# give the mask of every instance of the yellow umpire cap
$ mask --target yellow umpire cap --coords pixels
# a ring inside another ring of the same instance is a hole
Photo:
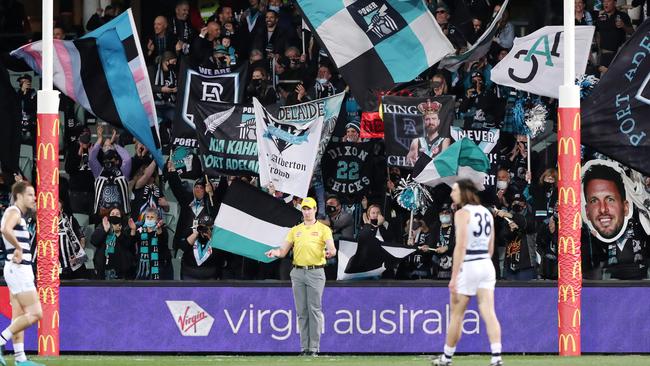
[[[317,207],[317,203],[316,202],[313,198],[309,197],[307,197],[303,199],[301,203],[301,207],[305,207],[312,208],[312,209]]]

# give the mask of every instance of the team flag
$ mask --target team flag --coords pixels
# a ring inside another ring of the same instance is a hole
[[[442,31],[422,0],[360,0],[356,1],[338,0],[296,0],[312,32],[329,54],[364,111],[377,111],[377,92],[390,89],[394,83],[410,81],[448,54],[454,52],[454,48]]]
[[[340,93],[336,95],[301,104],[280,108],[278,115],[274,117],[255,97],[253,100],[256,124],[256,133],[259,163],[260,184],[265,187],[272,183],[277,191],[306,198],[312,175],[329,140],[329,135],[340,112],[344,94]],[[323,134],[326,138],[322,139]]]
[[[484,185],[490,165],[489,160],[486,155],[474,142],[467,138],[464,138],[451,145],[439,155],[432,159],[425,154],[421,155],[415,165],[413,175],[416,182],[433,187],[445,183],[450,186],[455,182],[461,179],[470,179],[480,190],[484,190]]]
[[[488,53],[490,49],[493,40],[499,30],[498,24],[499,24],[508,4],[509,0],[506,0],[501,6],[500,10],[492,20],[489,26],[475,43],[470,48],[459,54],[446,55],[441,61],[438,67],[442,69],[443,68],[454,72],[457,71],[462,64],[468,62],[477,61]]]
[[[159,147],[158,126],[151,85],[131,10],[129,9],[104,25],[76,40],[70,41],[54,40],[54,85],[64,94],[78,103],[91,113],[117,127],[124,128],[149,149],[160,167],[165,164]],[[42,73],[42,41],[31,43],[13,51],[12,55],[22,59],[38,73]]]
[[[619,51],[600,81],[588,97],[582,101],[582,120],[581,135],[582,143],[646,175],[650,175],[650,126],[647,122],[650,110],[650,59],[644,56],[648,54],[648,39],[650,39],[650,21],[646,20]],[[580,146],[575,147],[574,140],[568,140],[564,146],[561,143],[559,148],[568,151],[577,148],[579,153]]]
[[[414,252],[416,249],[412,247],[406,247],[397,243],[385,242],[378,230],[374,236],[362,231],[357,242],[343,240],[339,240],[337,280],[354,280],[380,277],[386,269],[386,262],[398,260],[402,259]]]
[[[215,221],[210,245],[215,248],[267,263],[275,260],[266,257],[264,253],[271,249],[281,246],[291,228],[301,221],[301,212],[255,187],[235,179],[230,186],[222,202]]]
[[[547,26],[525,37],[515,39],[513,48],[504,59],[499,62],[491,71],[491,80],[498,84],[508,86],[534,94],[559,99],[559,85],[563,85],[564,74],[564,34],[562,26]],[[583,74],[586,68],[593,37],[595,26],[577,26],[575,30],[575,64],[576,76]]]

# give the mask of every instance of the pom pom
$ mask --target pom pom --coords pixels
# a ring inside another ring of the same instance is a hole
[[[580,88],[580,99],[584,99],[591,94],[595,86],[599,81],[599,79],[593,75],[586,74],[582,74],[576,79],[576,83]]]
[[[432,200],[432,198],[427,189],[419,183],[411,179],[410,180],[410,175],[405,179],[401,179],[399,185],[396,189],[394,194],[397,200],[397,203],[403,208],[416,213],[420,213],[424,214]]]
[[[532,139],[534,138],[544,131],[546,120],[548,113],[547,107],[542,104],[537,104],[526,111],[525,116],[525,125],[529,131],[528,133]]]

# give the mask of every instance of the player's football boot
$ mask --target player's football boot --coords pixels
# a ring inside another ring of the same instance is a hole
[[[20,362],[21,361],[15,361],[15,365],[18,366],[46,366],[43,364],[37,363],[33,361],[29,360],[28,360]]]
[[[432,365],[435,366],[450,366],[452,365],[452,361],[450,360],[443,360],[442,354],[432,361]]]

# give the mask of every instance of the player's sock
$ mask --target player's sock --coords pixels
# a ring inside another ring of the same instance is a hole
[[[495,363],[502,360],[501,355],[502,346],[501,343],[493,343],[490,345],[491,351],[491,363]]]
[[[0,346],[3,346],[12,338],[13,334],[9,329],[10,328],[6,328],[0,335]]]
[[[446,344],[444,346],[443,361],[451,361],[456,349],[456,347],[451,347]]]
[[[24,348],[24,343],[15,343],[13,346],[15,359],[16,361],[23,362],[27,360],[26,353],[25,355]]]

